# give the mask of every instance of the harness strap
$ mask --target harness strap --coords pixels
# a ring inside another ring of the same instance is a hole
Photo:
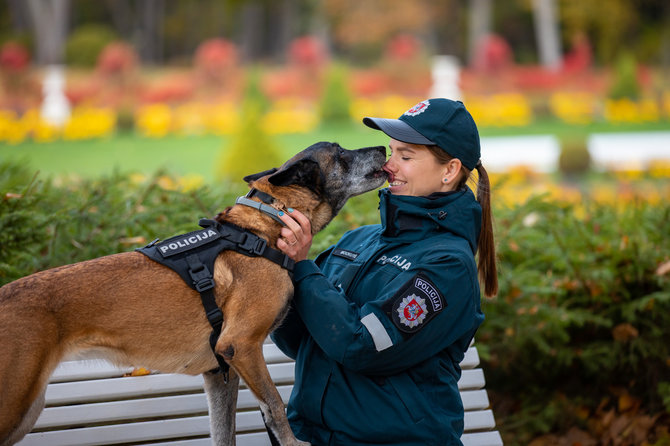
[[[215,225],[222,238],[236,244],[234,250],[243,254],[250,256],[261,256],[279,265],[288,271],[290,276],[292,277],[295,261],[282,252],[267,245],[266,240],[254,234],[227,222],[223,224],[207,219],[201,219],[199,224],[203,227]],[[258,204],[258,202],[252,201],[254,203]]]
[[[197,254],[191,254],[186,257],[186,261],[189,267],[189,273],[192,279],[196,289],[199,293],[206,316],[212,328],[209,340],[210,347],[219,365],[219,370],[223,375],[224,383],[228,384],[230,366],[225,361],[215,350],[216,344],[221,332],[223,321],[223,313],[217,305],[215,300],[214,291],[215,283],[213,279],[213,275],[206,266],[201,261]]]

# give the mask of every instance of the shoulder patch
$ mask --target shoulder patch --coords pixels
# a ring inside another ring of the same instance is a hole
[[[402,286],[397,293],[390,298],[383,306],[384,311],[398,329],[404,333],[409,334],[413,334],[422,328],[433,318],[446,307],[446,301],[440,293],[435,285],[424,275],[419,273]]]

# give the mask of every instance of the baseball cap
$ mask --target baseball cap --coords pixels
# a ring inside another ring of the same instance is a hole
[[[369,127],[382,131],[391,138],[407,143],[429,145],[436,145],[450,155],[460,160],[466,168],[473,170],[480,160],[481,152],[479,134],[474,120],[462,102],[441,98],[423,100],[408,110],[397,119],[392,119],[365,117],[362,122]]]

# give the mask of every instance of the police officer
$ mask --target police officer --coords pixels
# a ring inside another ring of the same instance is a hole
[[[484,316],[480,308],[480,279],[487,296],[498,292],[490,208],[488,176],[481,164],[479,135],[473,119],[462,103],[445,99],[428,99],[411,108],[397,119],[365,118],[363,123],[390,136],[390,157],[384,167],[390,186],[379,191],[381,224],[361,227],[346,233],[339,242],[312,261],[306,259],[312,241],[309,221],[296,210],[281,217],[287,225],[277,246],[295,260],[295,295],[287,319],[271,336],[280,349],[296,361],[295,383],[288,407],[288,418],[297,437],[316,445],[461,445],[464,412],[457,385],[461,372],[459,364]],[[477,199],[466,183],[475,168],[479,174]]]

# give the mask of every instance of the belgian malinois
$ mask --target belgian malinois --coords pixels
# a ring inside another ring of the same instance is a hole
[[[224,323],[214,349],[232,368],[228,382],[218,373],[211,372],[218,364],[209,344],[210,328],[197,291],[188,286],[175,272],[138,252],[125,252],[39,272],[0,287],[0,445],[11,445],[22,439],[31,429],[43,409],[45,390],[51,373],[64,357],[92,349],[97,356],[122,366],[141,366],[167,373],[203,374],[210,412],[212,442],[217,445],[235,445],[235,410],[240,376],[258,399],[269,433],[282,445],[306,445],[295,438],[286,419],[284,405],[271,379],[263,358],[262,345],[271,330],[280,323],[293,293],[293,284],[286,269],[262,257],[249,257],[234,251],[221,251],[214,264],[215,299],[224,316]],[[387,177],[381,168],[386,159],[384,146],[347,151],[335,143],[320,142],[307,148],[276,169],[244,177],[250,186],[272,197],[271,207],[280,210],[297,209],[310,220],[313,234],[325,227],[350,197],[372,190],[382,185]],[[215,221],[235,224],[266,240],[268,246],[276,247],[282,225],[270,216],[248,206],[235,204],[217,215]]]

